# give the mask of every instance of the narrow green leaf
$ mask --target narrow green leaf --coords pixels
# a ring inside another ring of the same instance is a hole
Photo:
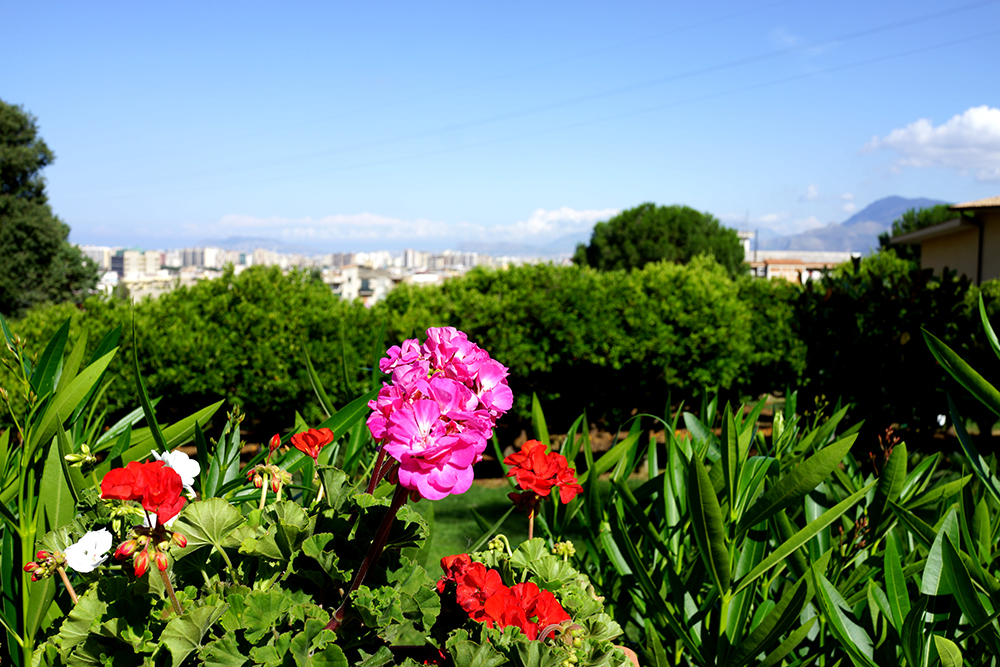
[[[79,371],[86,349],[86,345],[88,336],[87,330],[83,328],[78,338],[65,362],[56,387],[57,392],[65,388],[76,376]]]
[[[306,346],[303,346],[303,356],[309,379],[314,392],[327,418],[331,417],[336,411],[332,404],[312,363]]]
[[[968,462],[972,467],[974,472],[999,505],[1000,503],[1000,482],[993,474],[990,467],[985,460],[979,453],[968,433],[963,419],[959,414],[950,393],[948,395],[949,411],[959,442]]]
[[[777,513],[772,519],[774,527],[775,541],[779,545],[792,539],[797,531],[788,517],[786,511],[782,510]],[[809,566],[805,556],[802,550],[797,549],[790,554],[786,563],[791,573],[797,578],[802,577],[807,571]]]
[[[981,319],[986,335],[988,342],[995,353],[1000,359],[1000,342],[990,323],[983,300],[982,294],[980,292],[978,303]]]
[[[955,494],[960,493],[962,489],[968,482],[973,475],[969,475],[945,484],[938,484],[923,494],[912,500],[905,506],[908,510],[912,511],[941,500],[946,500]]]
[[[735,514],[737,507],[737,497],[736,488],[739,465],[738,435],[733,413],[728,402],[723,410],[721,435],[720,440],[720,460],[726,492],[726,496],[729,500],[731,519]]]
[[[713,582],[718,588],[720,595],[726,593],[730,586],[730,567],[725,528],[720,507],[707,472],[700,458],[693,457],[689,470],[688,482],[689,504],[691,511],[691,526],[698,544],[699,552]]]
[[[849,451],[857,436],[850,436],[829,445],[794,467],[758,499],[743,516],[738,527],[738,533],[751,526],[767,520],[779,512],[797,503],[820,484],[840,462]]]
[[[345,433],[358,421],[364,418],[369,413],[368,402],[377,397],[380,389],[376,388],[349,402],[328,419],[322,422],[317,428],[329,428],[339,437]]]
[[[894,537],[890,534],[886,539],[883,562],[886,579],[886,586],[893,625],[897,632],[902,632],[903,623],[909,612],[910,606],[906,583],[902,570],[901,561]]]
[[[943,576],[944,572],[944,543],[946,536],[951,537],[953,541],[958,541],[960,536],[960,529],[957,514],[954,508],[949,510],[942,522],[936,534],[928,555],[927,561],[922,573],[920,592],[926,595],[937,595],[949,592],[944,589],[945,580]]]
[[[940,635],[936,634],[932,636],[940,661],[941,667],[962,667],[963,663],[962,653],[957,645],[950,640]]]
[[[806,578],[801,578],[787,588],[776,605],[735,649],[726,663],[726,667],[742,667],[748,664],[761,653],[767,651],[791,626],[798,618],[803,608],[811,596]]]
[[[874,484],[877,480],[872,480],[861,489],[819,516],[778,547],[771,555],[740,581],[734,592],[738,592],[747,586],[805,544],[811,538],[830,525],[861,499]]]
[[[987,624],[991,613],[983,606],[974,583],[951,537],[942,530],[939,534],[943,536],[941,553],[943,566],[941,592],[953,594],[963,613],[972,625]],[[986,638],[995,653],[1000,652],[1000,638],[995,627],[991,625],[986,628]]]
[[[67,341],[72,317],[66,320],[48,342],[45,349],[38,359],[30,378],[30,383],[36,395],[41,399],[55,388],[55,379],[63,359],[63,353]]]
[[[14,337],[10,330],[6,320],[1,314],[0,317],[0,328],[2,330],[7,346],[12,350],[16,350]],[[32,373],[29,360],[22,355],[19,360],[22,366],[22,370],[25,377],[30,377]]]
[[[29,438],[30,445],[26,454],[30,456],[38,444],[49,441],[55,434],[57,419],[60,423],[71,414],[78,404],[90,391],[99,380],[104,371],[114,356],[117,350],[113,350],[88,366],[62,391],[56,394],[48,404],[37,425],[32,428]]]
[[[483,534],[474,544],[469,547],[468,552],[473,553],[480,550],[496,533],[516,507],[511,506],[495,523],[487,527]]]
[[[944,369],[974,396],[1000,417],[1000,392],[949,347],[939,339],[924,329],[922,329],[925,340],[933,355]]]
[[[133,307],[132,320],[132,348],[133,370],[136,380],[136,389],[144,415],[155,445],[162,454],[169,451],[168,447],[156,418],[154,408],[148,396],[142,376],[138,360],[138,341],[136,333],[134,311]]]
[[[537,395],[533,391],[532,398],[532,403],[531,418],[532,426],[535,438],[547,446],[551,446],[549,434],[545,418],[539,401]]]
[[[877,536],[881,534],[880,526],[885,519],[892,516],[891,510],[888,506],[888,502],[897,502],[902,492],[907,473],[907,449],[904,442],[900,442],[894,448],[885,466],[880,475],[873,500],[869,507],[869,524],[871,534]]]
[[[804,640],[819,617],[813,616],[801,626],[791,633],[788,636],[783,642],[758,665],[758,667],[773,667],[778,664],[793,650]]]
[[[855,618],[850,608],[833,584],[822,575],[813,573],[817,597],[829,623],[829,627],[841,645],[856,664],[860,664],[866,667],[879,667],[874,661],[874,643],[861,625]]]
[[[930,548],[936,538],[937,532],[930,526],[924,522],[911,512],[890,501],[889,505],[902,523],[916,539],[922,543],[925,547]]]

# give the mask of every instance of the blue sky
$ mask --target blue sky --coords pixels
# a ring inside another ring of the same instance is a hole
[[[74,242],[168,248],[237,236],[265,237],[322,251],[456,247],[463,241],[499,241],[543,245],[563,235],[586,233],[594,222],[646,201],[684,204],[712,213],[731,226],[790,234],[838,220],[888,194],[962,201],[1000,195],[1000,1],[837,2],[749,1],[745,2],[265,3],[260,2],[64,3],[2,1],[0,99],[31,111],[58,161],[45,171],[52,207],[71,227]]]

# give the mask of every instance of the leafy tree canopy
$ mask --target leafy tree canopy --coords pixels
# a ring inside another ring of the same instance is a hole
[[[0,100],[0,259],[0,313],[14,316],[34,304],[49,301],[59,302],[78,298],[93,288],[97,281],[97,266],[67,241],[69,228],[55,216],[47,202],[41,170],[54,161],[54,155],[38,134],[35,118],[19,107]]]
[[[685,264],[698,255],[711,254],[733,277],[742,272],[743,248],[735,231],[722,226],[714,216],[700,212],[686,206],[657,206],[651,203],[645,203],[635,208],[627,210],[608,221],[596,224],[589,245],[578,244],[573,260],[578,265],[594,267],[600,270],[633,269],[641,268],[649,263],[663,261]]]

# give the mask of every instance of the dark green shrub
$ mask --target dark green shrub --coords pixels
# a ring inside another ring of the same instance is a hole
[[[969,279],[950,273],[943,277],[912,268],[889,251],[866,259],[858,272],[845,268],[832,272],[803,291],[797,308],[802,339],[809,348],[803,407],[808,407],[817,399],[831,403],[839,398],[855,404],[850,416],[855,420],[866,420],[866,432],[878,432],[894,423],[929,433],[939,428],[937,417],[948,413],[945,389],[961,400],[952,380],[941,371],[918,333],[923,326],[988,374],[999,371],[997,360],[977,337],[979,326],[974,306],[980,290],[970,284]],[[992,314],[1000,308],[1000,289],[995,283],[983,285],[982,291]],[[959,409],[978,423],[994,422],[971,402]]]

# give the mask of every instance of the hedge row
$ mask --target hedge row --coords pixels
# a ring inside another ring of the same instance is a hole
[[[455,325],[509,366],[517,403],[510,425],[528,415],[532,391],[540,395],[552,424],[564,423],[586,408],[591,418],[615,425],[634,410],[661,414],[669,396],[675,404],[715,385],[734,398],[798,386],[806,396],[805,408],[817,400],[858,402],[855,414],[881,429],[895,421],[916,428],[935,427],[937,415],[947,413],[944,374],[936,367],[919,335],[923,325],[990,374],[998,363],[984,348],[975,309],[980,290],[951,275],[943,280],[915,270],[888,254],[865,260],[860,271],[840,270],[805,289],[780,281],[733,280],[713,261],[699,258],[687,265],[653,264],[632,272],[540,265],[500,271],[480,269],[436,287],[400,286],[373,309],[342,301],[311,274],[256,268],[198,284],[134,305],[140,366],[151,394],[164,397],[158,410],[169,418],[221,398],[241,405],[264,433],[288,426],[297,410],[310,422],[321,416],[302,360],[307,349],[332,401],[338,406],[377,384],[371,366],[388,345],[422,334],[428,326]],[[122,349],[110,370],[116,378],[105,395],[109,412],[119,413],[136,405],[131,364],[130,304],[92,297],[79,309],[68,304],[35,308],[13,326],[37,350],[67,317],[73,316],[72,341],[86,327],[92,349],[105,331],[123,324]],[[983,287],[992,314],[1000,308],[1000,282]],[[1,368],[0,386],[11,386],[12,378]]]

